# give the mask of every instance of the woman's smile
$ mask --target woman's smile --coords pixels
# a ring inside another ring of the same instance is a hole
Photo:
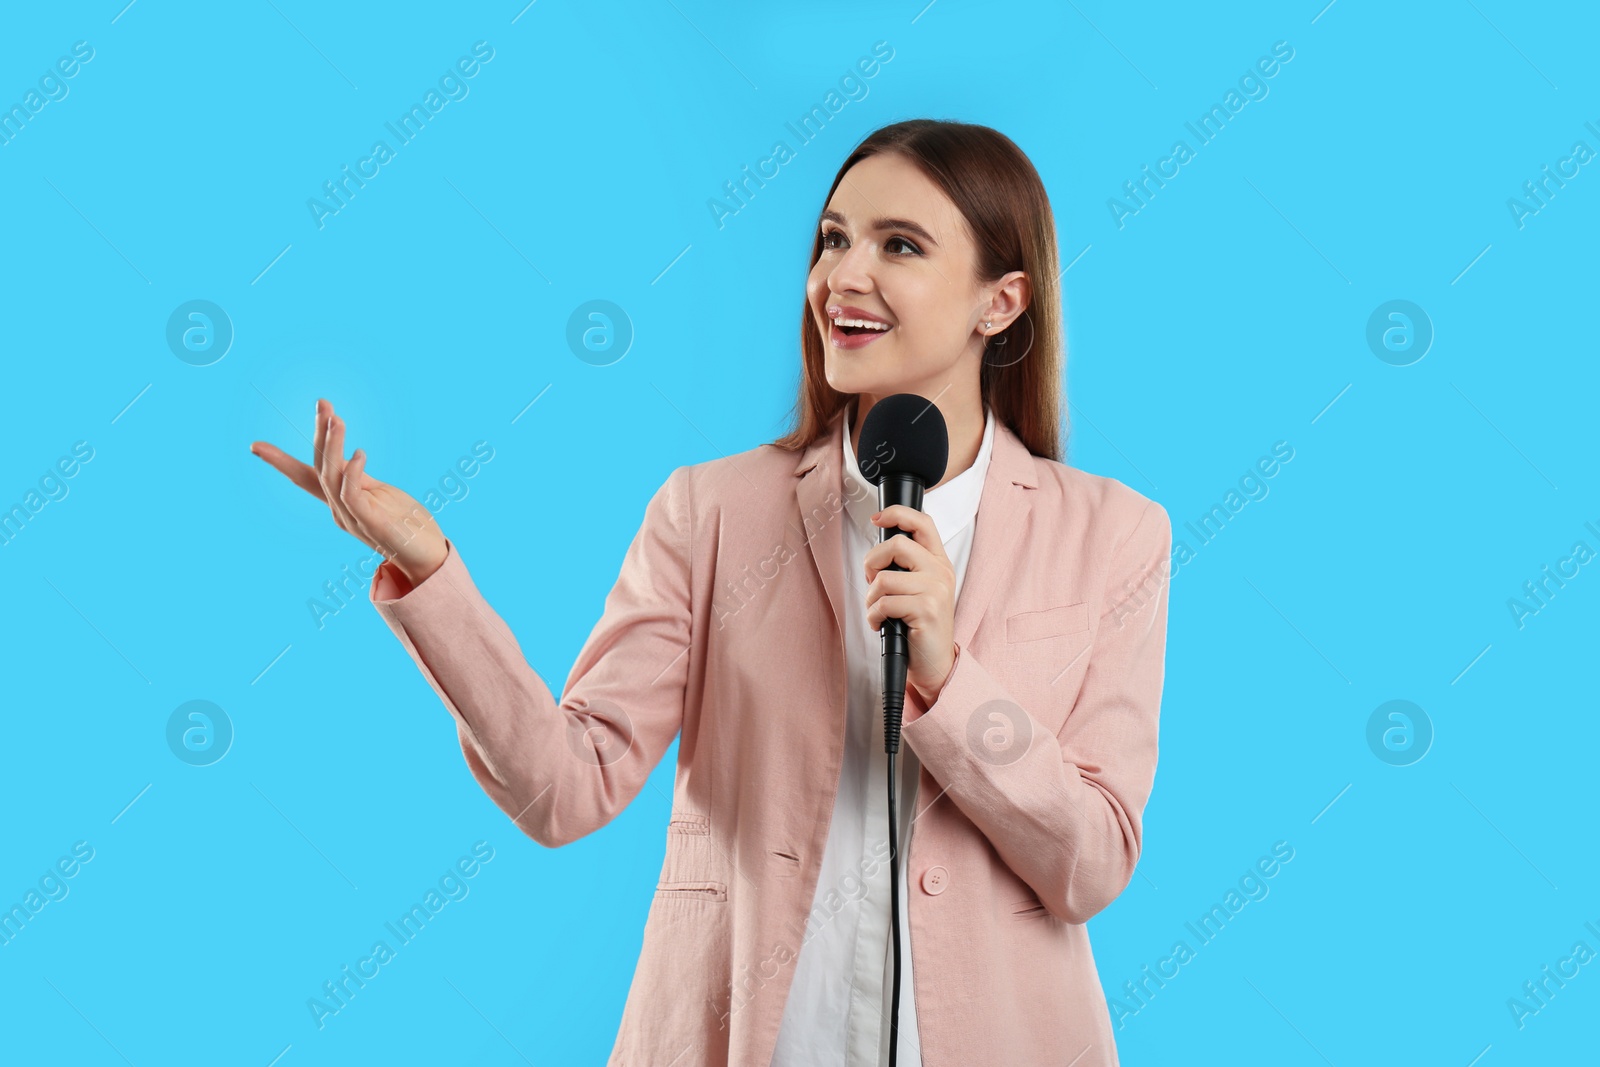
[[[874,342],[893,329],[893,325],[876,315],[854,306],[829,305],[827,313],[831,319],[830,340],[834,347],[849,349],[859,349]]]

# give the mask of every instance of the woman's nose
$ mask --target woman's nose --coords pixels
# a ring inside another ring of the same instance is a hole
[[[836,260],[828,278],[831,290],[836,293],[847,291],[864,292],[873,289],[870,246],[864,242],[846,249]]]

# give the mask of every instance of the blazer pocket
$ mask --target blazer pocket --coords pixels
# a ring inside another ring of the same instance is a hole
[[[727,901],[726,883],[717,881],[705,880],[701,881],[662,882],[656,887],[656,895],[661,898],[684,899],[700,899],[712,901]]]
[[[700,813],[673,811],[669,818],[668,834],[680,834],[709,835],[709,815]]]
[[[716,876],[724,873],[719,860],[717,847],[712,840],[708,814],[674,809],[669,818],[665,857],[655,896],[659,899],[725,901],[727,897],[726,882]]]
[[[1049,912],[1035,895],[1011,904],[1012,919],[1017,920],[1028,920],[1048,917]]]
[[[1087,602],[1055,606],[1047,609],[1021,612],[1007,616],[1006,641],[1011,642],[1026,642],[1087,631],[1089,627]]]

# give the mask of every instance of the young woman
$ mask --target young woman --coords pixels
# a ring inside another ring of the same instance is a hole
[[[889,876],[901,884],[900,1064],[1116,1065],[1114,1036],[1084,924],[1126,888],[1140,855],[1143,810],[1153,785],[1164,661],[1171,526],[1164,508],[1116,480],[1079,471],[1059,460],[1063,349],[1053,213],[1036,170],[1012,141],[988,127],[917,119],[876,130],[841,165],[819,219],[801,324],[801,386],[794,429],[775,443],[675,470],[651,499],[599,619],[557,700],[473,582],[458,550],[415,499],[367,474],[362,450],[345,459],[345,424],[319,400],[312,468],[259,441],[251,449],[329,506],[338,525],[384,555],[370,598],[456,721],[467,766],[487,793],[532,839],[553,848],[598,830],[631,801],[676,735],[682,735],[665,856],[611,1065],[855,1066],[888,1062]],[[938,407],[950,432],[949,466],[919,511],[897,506],[877,513],[872,456],[857,460],[862,420],[881,397],[914,392]],[[887,617],[905,620],[912,650],[903,736],[898,871],[888,871],[886,778],[877,630]],[[879,542],[889,526],[912,534]]]

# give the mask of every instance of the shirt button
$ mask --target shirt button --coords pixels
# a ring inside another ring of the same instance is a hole
[[[926,870],[922,878],[922,888],[930,895],[939,895],[948,886],[949,874],[946,868],[942,866],[936,865]]]

